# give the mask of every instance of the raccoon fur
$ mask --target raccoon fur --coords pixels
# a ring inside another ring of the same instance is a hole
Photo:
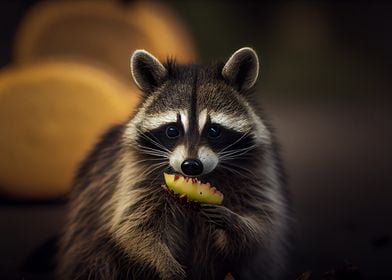
[[[128,121],[109,130],[91,152],[82,164],[75,179],[66,223],[60,244],[57,275],[60,279],[224,279],[229,273],[236,279],[281,279],[286,261],[287,236],[289,221],[289,210],[285,178],[273,133],[255,103],[252,90],[259,74],[259,62],[255,51],[249,47],[237,50],[225,63],[209,65],[177,65],[172,59],[163,64],[145,50],[136,50],[131,58],[131,73],[135,83],[143,91],[142,99],[137,109]],[[222,205],[201,204],[196,208],[180,202],[164,188],[163,172],[179,174],[188,177],[195,177],[203,182],[209,182],[225,195]]]

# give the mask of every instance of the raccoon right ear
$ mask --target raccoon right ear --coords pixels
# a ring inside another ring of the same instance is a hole
[[[136,50],[132,55],[130,61],[131,72],[133,79],[136,84],[142,91],[147,92],[151,92],[155,88],[161,85],[165,79],[167,75],[167,70],[158,59],[145,50]]]
[[[228,60],[224,66],[222,70],[222,75],[228,83],[234,86],[239,90],[247,90],[254,86],[258,77],[259,71],[259,62],[258,57],[256,53],[253,49],[248,47],[244,47],[236,51]]]

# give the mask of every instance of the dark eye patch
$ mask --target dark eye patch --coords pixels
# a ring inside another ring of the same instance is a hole
[[[181,125],[177,122],[178,123],[169,123],[161,126],[157,128],[144,133],[140,134],[137,140],[138,147],[137,147],[140,152],[147,154],[151,154],[146,150],[154,150],[153,153],[158,153],[162,152],[162,156],[167,150],[171,151],[175,146],[179,139],[183,134],[183,129]],[[174,136],[176,129],[178,134],[179,135]]]
[[[248,134],[249,135],[244,135],[244,133],[225,128],[217,124],[211,123],[205,126],[203,130],[202,135],[205,140],[208,144],[215,152],[221,152],[219,151],[227,152],[247,148],[252,146],[255,144],[252,136]],[[219,126],[219,137],[211,137],[211,128],[215,128]]]

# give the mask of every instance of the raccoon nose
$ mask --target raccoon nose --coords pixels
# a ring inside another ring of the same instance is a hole
[[[197,159],[195,160],[191,159],[187,159],[189,160],[185,160],[181,165],[181,168],[185,175],[200,175],[203,171],[203,166],[201,161]]]

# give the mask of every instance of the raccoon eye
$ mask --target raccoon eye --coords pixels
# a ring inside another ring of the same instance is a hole
[[[221,129],[220,129],[219,125],[211,125],[208,129],[208,136],[211,138],[215,138],[219,137],[221,133]]]
[[[166,136],[171,139],[173,139],[178,137],[180,133],[179,134],[179,130],[176,126],[172,125],[166,128]]]

